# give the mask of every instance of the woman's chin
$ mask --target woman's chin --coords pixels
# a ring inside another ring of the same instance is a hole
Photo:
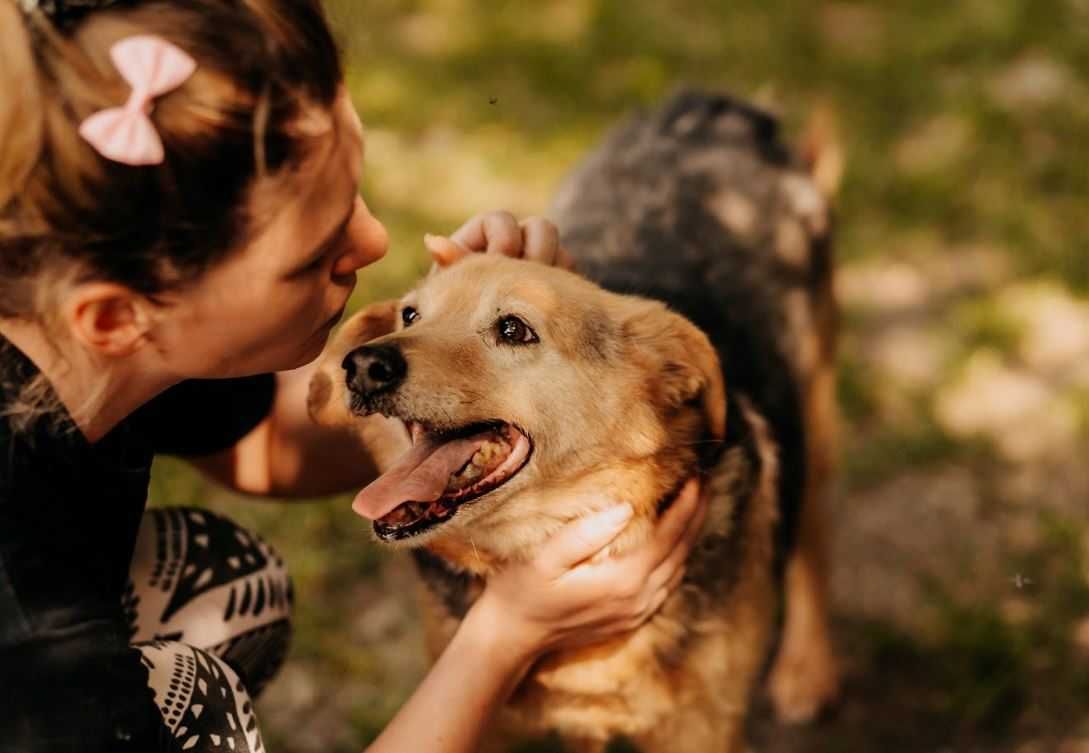
[[[327,325],[315,333],[305,345],[297,363],[289,368],[298,368],[306,365],[317,359],[323,351],[329,339],[333,326]]]

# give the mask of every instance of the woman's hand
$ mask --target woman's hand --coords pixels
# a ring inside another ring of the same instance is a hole
[[[477,214],[464,224],[448,238],[434,235],[425,235],[425,244],[438,267],[446,267],[473,252],[496,253],[517,258],[523,258],[568,269],[574,269],[574,261],[560,246],[558,229],[553,223],[543,217],[530,217],[519,223],[513,215],[503,210]]]
[[[594,642],[635,629],[656,612],[683,577],[685,560],[701,528],[707,510],[696,480],[690,480],[656,527],[654,537],[643,546],[618,557],[588,561],[618,535],[630,518],[631,508],[627,503],[569,524],[548,542],[533,560],[511,566],[488,579],[485,590],[471,610],[467,620],[479,620],[504,638],[506,645],[533,658],[548,650]]]
[[[540,654],[548,650],[596,641],[636,628],[653,614],[684,575],[683,563],[701,527],[706,507],[696,482],[690,481],[657,525],[654,537],[636,550],[616,558],[588,562],[615,538],[630,518],[631,506],[621,505],[622,515],[610,510],[568,525],[542,548],[535,559],[490,576],[484,590],[421,685],[366,753],[399,753],[424,750],[445,753],[467,753],[478,749],[483,730]]]

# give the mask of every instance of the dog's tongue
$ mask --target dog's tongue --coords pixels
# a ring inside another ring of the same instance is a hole
[[[429,502],[438,499],[448,484],[449,477],[465,465],[488,436],[488,431],[473,436],[441,443],[423,437],[397,461],[395,465],[361,491],[354,500],[352,507],[360,515],[372,520],[378,520],[391,512],[398,506],[406,501]]]

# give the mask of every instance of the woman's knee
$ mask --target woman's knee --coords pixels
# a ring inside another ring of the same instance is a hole
[[[232,666],[219,657],[195,647],[175,641],[153,641],[134,645],[148,669],[148,683],[170,741],[169,750],[174,751],[233,751],[237,753],[262,753],[264,749],[251,699],[243,682]]]
[[[146,510],[140,526],[124,605],[133,642],[158,640],[181,641],[227,660],[243,678],[254,696],[281,666],[291,633],[292,585],[280,554],[259,537],[222,516],[196,508],[171,507]]]

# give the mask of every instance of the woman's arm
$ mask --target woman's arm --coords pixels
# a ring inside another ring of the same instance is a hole
[[[490,578],[482,595],[470,610],[453,639],[416,691],[366,753],[468,753],[475,750],[494,712],[504,703],[535,660],[547,650],[593,642],[636,628],[654,613],[683,576],[683,564],[701,527],[707,506],[700,501],[697,483],[689,482],[657,527],[654,540],[628,555],[592,563],[587,562],[623,529],[632,510],[626,504],[568,525],[547,544],[533,561],[515,566]]]
[[[311,364],[296,370],[277,374],[276,393],[270,415],[230,449],[213,455],[192,459],[192,463],[208,475],[228,487],[246,494],[280,497],[314,497],[354,490],[366,485],[377,476],[377,467],[385,453],[391,453],[391,459],[407,447],[407,438],[401,426],[380,416],[374,416],[335,426],[320,425],[311,420],[307,412],[308,385],[316,365]]]
[[[486,613],[474,609],[469,612],[451,642],[414,693],[374,743],[366,749],[367,753],[415,753],[422,750],[431,753],[468,753],[477,749],[481,734],[497,708],[506,700],[535,658],[533,654],[513,650],[505,639],[502,624],[489,624]]]

